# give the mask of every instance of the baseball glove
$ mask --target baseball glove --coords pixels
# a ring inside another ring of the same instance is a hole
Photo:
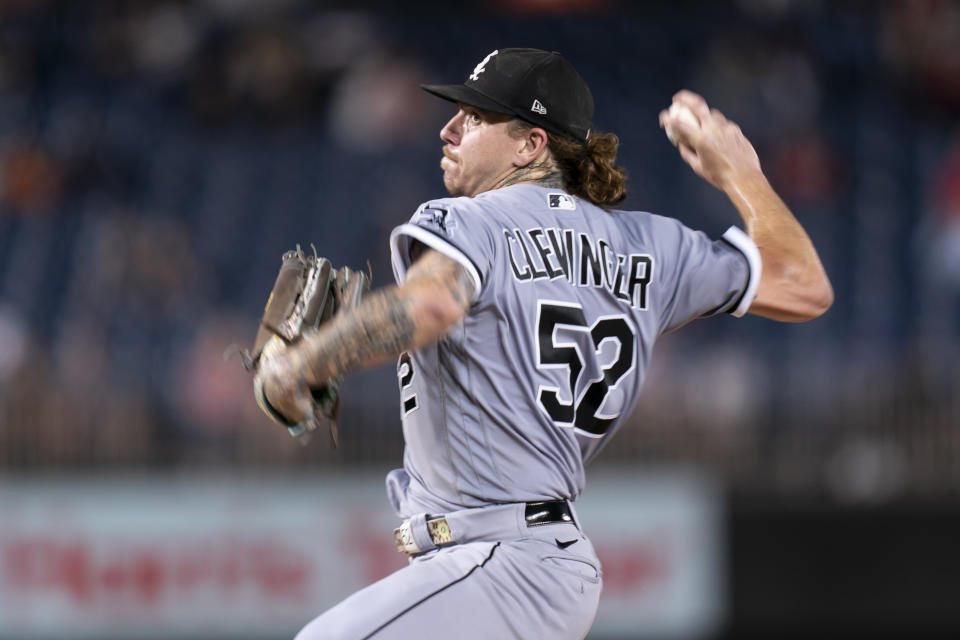
[[[301,339],[305,331],[317,329],[341,310],[357,306],[370,288],[370,278],[366,273],[346,268],[334,269],[328,259],[304,253],[298,245],[296,249],[283,254],[281,268],[267,301],[255,339],[253,349],[239,351],[246,370],[257,372],[262,362],[276,355]],[[331,379],[322,388],[310,389],[313,414],[302,422],[294,422],[272,407],[266,398],[260,376],[254,376],[254,396],[262,411],[273,421],[287,428],[291,435],[305,443],[324,421],[329,422],[331,447],[336,448],[338,440],[338,419],[341,387],[340,380]]]

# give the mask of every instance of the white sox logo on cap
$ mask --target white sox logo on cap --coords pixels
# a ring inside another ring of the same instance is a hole
[[[586,141],[593,113],[593,99],[588,86],[572,66],[558,53],[536,49],[505,48],[492,51],[477,64],[464,83],[457,85],[421,85],[423,89],[444,99],[499,114],[513,115],[545,130],[578,141]]]
[[[489,54],[478,64],[476,66],[472,72],[469,77],[470,80],[477,81],[480,73],[484,71],[486,65],[493,56],[499,53],[499,50],[494,50]]]

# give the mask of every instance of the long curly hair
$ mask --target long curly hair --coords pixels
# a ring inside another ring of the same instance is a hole
[[[548,147],[563,175],[564,188],[570,193],[585,199],[596,205],[607,208],[620,203],[626,198],[627,192],[626,185],[627,173],[624,168],[616,164],[616,156],[620,141],[615,133],[591,132],[585,142],[576,141],[569,138],[548,132]],[[510,131],[515,135],[535,126],[522,120],[516,119],[511,122]]]

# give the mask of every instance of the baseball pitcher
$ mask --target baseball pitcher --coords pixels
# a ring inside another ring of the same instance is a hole
[[[463,84],[423,86],[426,91],[456,104],[456,112],[441,130],[443,181],[451,197],[428,201],[391,234],[391,253],[396,285],[376,290],[260,364],[256,381],[266,403],[292,425],[309,420],[311,393],[357,369],[396,360],[405,446],[403,466],[387,475],[387,493],[399,519],[394,541],[410,565],[346,599],[307,624],[297,639],[391,639],[454,635],[459,639],[583,638],[594,620],[602,583],[601,566],[573,506],[584,487],[584,466],[609,441],[635,404],[656,338],[698,317],[751,313],[786,322],[816,318],[832,305],[832,288],[809,237],[763,176],[756,152],[739,128],[691,91],[680,91],[659,121],[691,169],[728,196],[742,217],[745,231],[733,226],[717,240],[668,217],[614,208],[626,195],[624,171],[615,164],[618,137],[592,130],[593,99],[586,83],[559,53],[530,49],[499,49],[481,59]]]

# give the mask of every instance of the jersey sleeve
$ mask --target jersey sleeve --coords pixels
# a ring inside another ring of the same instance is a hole
[[[415,242],[419,242],[445,255],[461,264],[470,276],[475,286],[473,301],[478,298],[489,273],[494,257],[494,244],[484,219],[468,199],[458,198],[427,202],[420,206],[409,222],[394,228],[390,238],[392,266],[397,283],[402,285],[411,262],[411,250]]]
[[[694,319],[725,312],[740,318],[745,314],[755,297],[762,270],[762,263],[758,249],[750,237],[737,227],[730,227],[719,240],[711,240],[704,232],[692,230],[677,222],[675,242],[667,245],[668,255],[664,257],[663,264],[667,265],[668,290],[673,294],[668,297],[661,316],[661,332],[670,331]]]

